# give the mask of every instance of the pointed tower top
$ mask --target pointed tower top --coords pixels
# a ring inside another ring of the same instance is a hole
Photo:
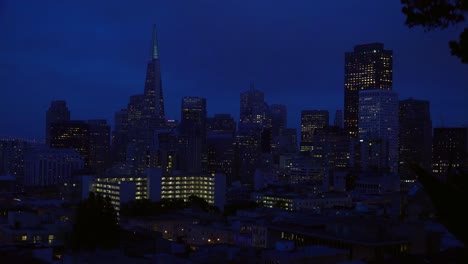
[[[153,28],[152,37],[151,54],[151,58],[154,59],[159,59],[158,50],[157,39],[157,35],[156,26],[154,23]]]

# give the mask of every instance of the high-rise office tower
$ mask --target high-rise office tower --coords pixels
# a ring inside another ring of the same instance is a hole
[[[372,170],[389,171],[396,174],[398,170],[398,107],[399,105],[398,96],[395,92],[383,90],[368,90],[359,92],[359,132],[358,136],[361,148],[360,157],[361,169],[366,170]]]
[[[392,50],[385,50],[383,44],[379,43],[372,43],[370,44],[358,45],[354,47],[354,52],[345,52],[345,82],[344,113],[344,128],[351,136],[356,137],[358,133],[359,94],[359,91],[379,89],[382,90],[392,90]]]
[[[329,112],[325,110],[303,110],[301,113],[301,136],[300,151],[309,152],[313,150],[313,137],[316,130],[325,128],[329,126]]]
[[[457,127],[455,128],[435,128],[433,139],[432,168],[433,174],[442,180],[452,180],[449,178],[456,174],[458,169],[468,169],[468,127]]]
[[[399,101],[399,174],[402,181],[414,181],[416,176],[409,166],[413,163],[420,166],[430,172],[431,166],[432,140],[432,123],[430,113],[430,105],[429,101],[410,99]]]
[[[50,148],[72,148],[76,150],[83,158],[85,168],[89,168],[89,125],[86,121],[82,121],[73,120],[73,121],[57,122],[51,123],[50,136]]]
[[[70,112],[66,104],[66,101],[62,100],[55,100],[57,101],[52,101],[50,106],[46,113],[46,123],[45,127],[46,145],[50,145],[50,127],[52,123],[56,122],[60,122],[69,121],[70,119]]]
[[[335,126],[339,128],[343,128],[343,114],[342,110],[336,110],[335,114],[334,125]]]
[[[112,134],[112,161],[115,162],[122,162],[122,163],[126,161],[126,151],[128,140],[128,113],[127,109],[122,109],[119,111],[115,112],[114,119],[114,130]]]
[[[160,65],[157,37],[156,27],[154,24],[152,35],[151,56],[148,62],[147,67],[145,84],[144,91],[144,102],[142,111],[143,119],[147,120],[149,128],[150,127],[160,128],[164,126],[165,122],[165,118],[164,103],[161,78]]]
[[[206,168],[207,157],[206,156],[206,120],[207,116],[206,103],[206,99],[197,97],[184,97],[182,100],[181,118],[180,129],[181,133],[187,137],[187,151],[183,163],[186,164],[186,171],[193,172],[200,172]]]
[[[232,176],[233,166],[232,162],[234,157],[233,142],[236,129],[236,123],[230,114],[216,114],[212,117],[207,119],[207,152],[208,164],[207,171],[210,173],[223,173],[227,178],[230,184],[232,181]]]
[[[147,65],[144,93],[139,95],[135,95],[131,96],[127,109],[128,121],[128,133],[126,146],[121,148],[126,148],[126,161],[134,166],[139,174],[144,173],[145,169],[153,165],[153,161],[154,147],[153,143],[156,130],[166,127],[165,117],[160,66],[159,52],[157,42],[156,28],[154,25],[153,29],[151,51],[151,55]]]
[[[265,127],[269,127],[271,126],[268,113],[268,107],[264,100],[264,95],[262,91],[256,90],[252,82],[251,87],[248,91],[241,93],[240,98],[240,113],[239,130],[261,130]]]
[[[97,173],[103,172],[108,167],[110,159],[110,127],[105,120],[96,119],[98,120],[88,120],[89,130],[89,167],[93,169]]]
[[[280,104],[272,104],[270,107],[270,111],[272,123],[272,138],[282,135],[283,131],[286,129],[287,125],[287,110],[286,105]]]

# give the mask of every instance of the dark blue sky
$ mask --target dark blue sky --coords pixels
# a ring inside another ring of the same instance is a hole
[[[264,91],[268,103],[282,103],[288,106],[289,127],[299,127],[301,109],[328,109],[333,119],[335,109],[343,109],[344,83],[344,52],[352,50],[354,45],[371,42],[383,42],[385,47],[394,51],[394,88],[403,100],[409,97],[430,100],[434,126],[456,126],[468,124],[468,66],[450,55],[447,42],[457,37],[463,26],[444,31],[424,32],[421,28],[409,29],[405,26],[399,0],[381,1],[240,0],[108,1],[83,0],[79,1],[44,0],[35,1],[0,0],[0,136],[44,139],[45,112],[51,100],[62,99],[67,101],[73,119],[105,118],[112,122],[115,110],[126,107],[130,95],[142,93],[149,50],[152,24],[157,23],[166,111],[168,118],[180,119],[180,102],[182,96],[206,96],[209,114],[229,112],[237,119],[239,114],[239,93],[247,89],[251,80],[255,80],[257,88]]]

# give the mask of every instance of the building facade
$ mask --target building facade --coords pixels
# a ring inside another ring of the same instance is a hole
[[[392,73],[393,57],[392,50],[385,50],[383,43],[372,43],[355,46],[353,52],[345,52],[345,79],[344,112],[344,127],[350,136],[358,137],[359,92],[363,90],[379,89],[380,90],[392,90],[393,82],[393,71]]]
[[[30,186],[47,186],[66,183],[72,181],[72,178],[78,170],[83,169],[84,163],[82,156],[78,152],[73,149],[57,149],[45,147],[39,147],[29,151],[25,157],[24,170],[25,174],[24,179],[24,184]]]
[[[329,112],[325,110],[303,110],[301,113],[301,140],[300,151],[309,152],[313,151],[313,141],[314,135],[316,131],[327,127],[329,126]]]
[[[385,170],[394,173],[398,173],[398,96],[395,92],[383,90],[364,90],[359,93],[359,133],[358,135],[360,147],[360,168],[363,170]]]
[[[402,181],[408,182],[412,182],[416,180],[416,176],[410,167],[412,163],[420,166],[428,171],[431,171],[432,145],[432,123],[430,113],[430,105],[429,101],[422,100],[410,99],[399,101],[399,174]]]

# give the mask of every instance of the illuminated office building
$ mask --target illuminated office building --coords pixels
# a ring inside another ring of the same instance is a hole
[[[46,145],[50,145],[50,130],[52,123],[57,122],[61,122],[70,121],[70,112],[66,104],[66,101],[62,100],[55,100],[57,101],[52,101],[50,106],[46,113],[45,135],[46,137]]]
[[[72,148],[76,150],[83,157],[85,168],[89,168],[89,124],[84,121],[75,121],[56,122],[52,123],[50,129],[50,148]]]
[[[382,90],[368,90],[359,92],[359,132],[358,136],[360,145],[360,157],[361,167],[364,171],[373,169],[380,170],[387,170],[393,173],[398,173],[398,107],[399,105],[398,96],[395,92]]]
[[[325,110],[303,110],[301,113],[301,140],[300,151],[305,152],[309,152],[313,151],[313,140],[314,134],[318,130],[323,129],[329,126],[329,112]]]
[[[392,69],[393,59],[392,50],[385,50],[383,43],[371,43],[369,44],[358,45],[354,47],[354,51],[345,53],[345,84],[344,107],[344,127],[350,136],[354,137],[358,136],[359,93],[361,90],[392,90]]]

